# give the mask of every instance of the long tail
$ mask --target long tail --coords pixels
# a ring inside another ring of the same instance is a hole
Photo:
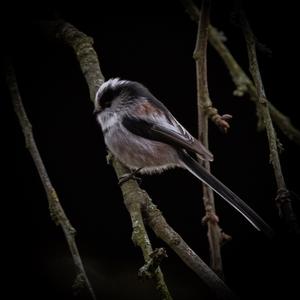
[[[183,164],[191,173],[210,187],[225,200],[244,216],[258,231],[262,231],[270,238],[274,236],[274,232],[267,223],[251,208],[242,200],[228,188],[215,177],[209,173],[195,160],[187,153],[184,151],[178,151]]]

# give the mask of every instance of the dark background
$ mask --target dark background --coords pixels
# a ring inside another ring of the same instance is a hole
[[[90,1],[66,7],[44,3],[32,10],[12,7],[2,11],[4,46],[12,57],[23,101],[32,124],[37,143],[50,177],[71,222],[78,232],[77,243],[89,277],[99,299],[159,299],[151,282],[137,280],[137,269],[143,265],[141,253],[131,242],[131,224],[112,168],[106,164],[106,153],[101,132],[92,115],[93,108],[86,83],[74,54],[67,46],[46,39],[39,21],[51,19],[54,12],[94,39],[102,70],[106,78],[119,77],[142,82],[161,100],[190,132],[196,135],[196,92],[195,66],[192,56],[195,44],[197,25],[192,22],[179,1],[144,1],[123,3],[116,1],[98,1],[98,8]],[[225,136],[214,125],[210,125],[210,149],[215,157],[212,167],[212,172],[255,209],[276,231],[277,237],[271,241],[258,232],[220,198],[215,199],[221,227],[234,239],[222,248],[226,282],[243,300],[281,294],[287,297],[296,291],[296,280],[291,271],[298,271],[297,244],[287,234],[278,216],[274,201],[276,191],[265,134],[256,130],[256,114],[254,105],[246,96],[239,98],[233,96],[234,85],[219,55],[209,45],[208,50],[208,79],[211,98],[221,113],[233,114],[230,131]],[[3,148],[10,155],[2,161],[9,163],[9,172],[4,172],[8,196],[3,196],[3,214],[5,239],[2,246],[8,252],[3,261],[8,265],[6,275],[10,300],[18,295],[34,299],[73,299],[71,286],[74,279],[74,267],[61,229],[55,226],[50,217],[45,193],[30,156],[24,146],[24,139],[11,105],[8,93],[4,86],[1,103],[4,138]],[[201,199],[201,185],[193,176],[182,170],[171,170],[159,176],[143,176],[142,185],[162,211],[168,222],[205,261],[209,262],[206,228],[201,225],[203,210]],[[207,287],[167,248],[168,258],[161,264],[166,280],[174,299],[214,299]],[[214,1],[211,13],[212,24],[224,32],[228,40],[226,44],[244,70],[248,70],[247,55],[243,37],[233,15],[231,2]],[[269,48],[273,47],[272,33],[274,24],[270,7],[257,1],[246,4],[246,11],[258,40]],[[271,56],[259,51],[259,61],[268,98],[300,128],[296,105],[292,98],[282,98],[273,92]],[[282,166],[288,187],[299,195],[298,175],[294,173],[299,165],[299,147],[277,131],[285,150],[281,156]],[[155,247],[166,246],[149,232]],[[299,213],[299,204],[295,203],[296,212]]]

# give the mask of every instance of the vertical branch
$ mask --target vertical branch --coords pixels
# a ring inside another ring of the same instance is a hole
[[[208,31],[210,20],[209,16],[210,4],[210,0],[202,0],[202,6],[201,15],[199,19],[196,45],[194,53],[194,57],[196,64],[197,88],[198,125],[198,135],[204,146],[208,148],[209,144],[208,139],[208,123],[207,110],[213,106],[209,96],[207,77],[207,47]],[[222,277],[223,276],[223,272],[220,241],[221,241],[221,232],[218,223],[218,218],[215,211],[214,195],[212,190],[203,183],[203,200],[206,214],[203,220],[206,221],[208,228],[208,238],[209,242],[211,266],[213,270]],[[209,161],[204,161],[205,168],[210,172],[210,165]]]
[[[87,288],[92,299],[96,300],[96,297],[85,271],[77,246],[75,240],[75,230],[68,219],[60,203],[59,199],[47,173],[46,169],[41,157],[34,138],[32,130],[32,126],[28,118],[24,107],[22,101],[17,83],[16,77],[12,66],[8,64],[7,69],[6,80],[10,91],[13,105],[24,135],[27,148],[31,155],[38,172],[46,193],[48,199],[50,214],[53,220],[56,224],[61,226],[66,238],[75,266],[77,275],[74,284],[75,289]]]
[[[258,99],[257,105],[262,113],[263,122],[266,129],[269,144],[270,156],[270,161],[273,167],[277,188],[277,192],[276,203],[280,214],[288,225],[290,231],[294,233],[300,234],[300,230],[293,209],[289,192],[287,189],[281,166],[279,157],[276,133],[272,121],[269,109],[268,102],[262,80],[257,59],[255,37],[244,13],[240,9],[240,19],[246,42],[249,60],[249,67],[255,86]]]

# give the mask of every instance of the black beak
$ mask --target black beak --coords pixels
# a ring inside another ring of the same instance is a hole
[[[100,108],[95,108],[93,112],[94,117],[95,116],[103,110],[99,107]]]

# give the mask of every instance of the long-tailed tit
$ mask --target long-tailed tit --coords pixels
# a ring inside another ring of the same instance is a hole
[[[95,105],[95,111],[96,117],[101,126],[104,136],[105,142],[109,150],[123,163],[132,170],[139,170],[140,173],[159,173],[167,169],[174,167],[181,167],[186,169],[203,182],[209,186],[238,211],[258,230],[263,232],[269,236],[272,236],[272,229],[250,207],[228,188],[212,175],[205,170],[189,153],[194,153],[203,160],[213,161],[213,155],[195,138],[182,126],[162,103],[152,95],[148,89],[138,82],[123,80],[116,78],[107,81],[101,85],[96,94]]]

